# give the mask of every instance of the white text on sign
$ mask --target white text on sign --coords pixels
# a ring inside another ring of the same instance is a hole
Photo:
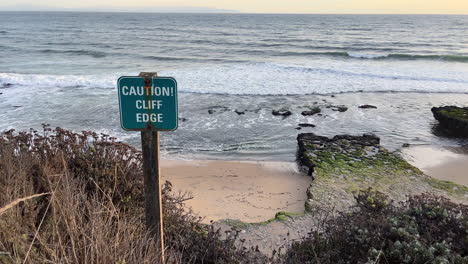
[[[146,114],[148,113],[137,113],[136,116],[136,121],[145,123],[148,122],[159,123],[163,122],[163,116],[161,113],[155,114],[157,113]]]
[[[162,105],[162,101],[160,100],[136,100],[136,108],[139,109],[161,109]]]
[[[174,96],[174,87],[153,87],[153,86],[146,88],[142,86],[133,86],[127,87],[129,86],[123,86],[122,89],[122,94],[126,96],[129,95],[134,95],[145,96],[143,95],[150,96],[148,95],[155,96]]]

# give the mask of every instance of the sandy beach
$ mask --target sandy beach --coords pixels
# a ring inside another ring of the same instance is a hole
[[[297,213],[303,213],[306,196],[306,191],[311,182],[311,178],[300,172],[298,172],[295,162],[238,161],[203,160],[162,160],[162,178],[171,182],[174,186],[175,191],[188,192],[194,197],[185,203],[198,214],[204,218],[203,222],[207,223],[223,219],[235,219],[251,223],[265,221],[274,217],[277,212],[282,211]],[[416,146],[401,150],[403,155],[408,162],[422,170],[425,174],[438,179],[450,181],[468,186],[468,157],[466,149],[458,148],[440,148],[432,146]]]
[[[413,165],[419,168],[426,174],[432,177],[442,180],[450,181],[468,186],[468,149],[461,147],[447,147],[423,146],[416,146],[402,150],[403,156]]]
[[[212,220],[229,219],[236,219],[247,222],[259,222],[274,218],[276,212],[283,211],[295,213],[303,213],[306,196],[306,190],[310,184],[311,178],[298,172],[295,163],[289,162],[269,162],[229,161],[197,161],[164,160],[162,164],[162,179],[171,181],[176,191],[186,191],[191,192],[194,198],[186,202],[192,209],[201,216],[205,217],[203,221],[207,223]]]

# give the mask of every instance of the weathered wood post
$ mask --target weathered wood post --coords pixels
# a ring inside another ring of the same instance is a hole
[[[141,131],[141,137],[143,160],[144,188],[145,200],[145,219],[148,230],[154,235],[155,241],[161,250],[161,263],[165,263],[164,248],[163,217],[162,198],[160,176],[160,144],[159,131],[172,131],[177,129],[178,125],[178,114],[177,83],[175,79],[170,77],[158,77],[156,72],[143,72],[136,76],[124,76],[119,78],[118,83],[118,88],[120,115],[120,119],[122,128],[127,131]]]
[[[143,166],[145,201],[145,217],[147,229],[155,235],[156,242],[160,245],[157,246],[161,249],[161,260],[164,264],[164,240],[163,223],[162,202],[162,198],[160,178],[160,146],[159,131],[154,131],[152,128],[151,123],[147,123],[147,130],[141,130],[141,138],[143,158]],[[145,73],[143,72],[138,75],[145,78],[145,90],[149,89],[152,85],[152,77],[156,77],[158,73]]]

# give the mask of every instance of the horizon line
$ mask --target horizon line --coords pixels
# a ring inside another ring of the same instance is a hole
[[[265,14],[266,15],[443,15],[464,16],[468,16],[468,13],[291,13],[257,12],[245,12],[230,10],[227,12],[187,12],[175,11],[171,12],[163,11],[140,11],[136,10],[130,11],[108,10],[110,11],[100,10],[82,10],[78,9],[62,10],[4,10],[0,9],[0,12],[55,12],[57,13],[62,12],[66,12],[73,13],[71,12],[82,13],[141,13],[152,14],[150,13],[161,14],[235,14],[240,15],[238,14],[253,15],[251,14],[261,15]]]

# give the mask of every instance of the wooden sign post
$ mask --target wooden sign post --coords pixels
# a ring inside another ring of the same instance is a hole
[[[160,146],[159,131],[169,131],[177,129],[178,117],[177,92],[177,84],[175,79],[167,77],[157,77],[157,73],[140,73],[139,77],[119,77],[118,86],[121,124],[122,128],[128,131],[141,131],[141,139],[143,159],[144,190],[145,198],[145,218],[148,230],[155,235],[155,239],[161,251],[161,263],[165,263],[164,252],[164,243],[163,220],[162,199],[160,177]]]

